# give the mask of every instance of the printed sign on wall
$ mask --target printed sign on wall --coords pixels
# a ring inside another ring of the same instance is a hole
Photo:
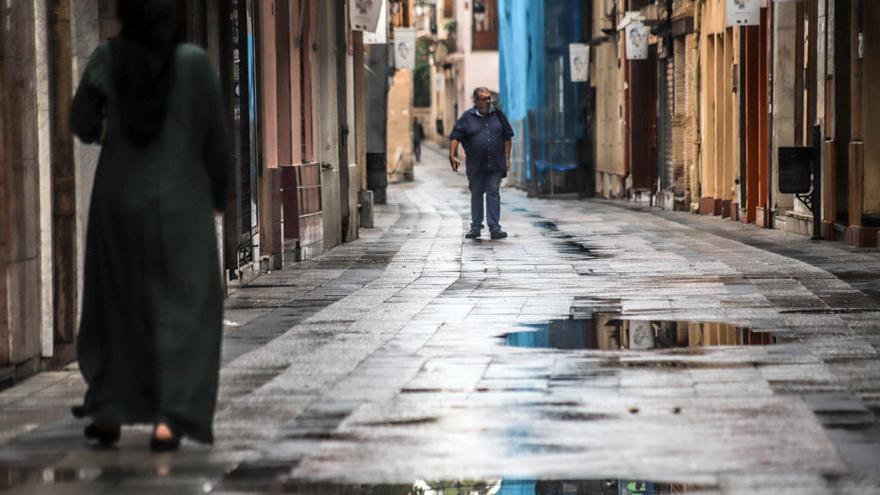
[[[649,28],[640,21],[633,21],[628,24],[625,29],[626,45],[626,58],[629,60],[644,60],[648,59],[648,46]]]
[[[356,30],[370,32],[375,32],[380,18],[380,14],[384,9],[384,0],[351,0],[349,5],[351,29]]]
[[[413,69],[415,66],[415,53],[416,31],[412,28],[395,28],[394,33],[394,66],[398,69]]]
[[[760,24],[760,10],[764,5],[764,0],[727,0],[726,5],[726,23],[727,27],[738,26],[752,26]]]
[[[590,46],[584,43],[570,43],[569,45],[571,82],[584,82],[589,80],[589,60]]]
[[[365,45],[378,44],[383,44],[387,43],[387,31],[388,27],[387,14],[387,10],[385,4],[385,0],[381,0],[381,5],[379,18],[376,29],[373,31],[365,31],[363,34],[363,41]]]

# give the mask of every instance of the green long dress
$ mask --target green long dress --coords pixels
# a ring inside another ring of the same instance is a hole
[[[223,210],[226,184],[227,138],[219,80],[205,51],[192,45],[178,45],[174,54],[175,74],[164,125],[157,139],[143,147],[136,146],[123,131],[111,75],[112,52],[107,42],[94,50],[72,104],[71,117],[73,132],[85,142],[101,141],[102,147],[92,192],[86,243],[83,306],[77,349],[81,371],[89,387],[81,411],[97,420],[124,424],[164,422],[186,436],[205,443],[213,442],[212,424],[217,395],[222,327],[223,298],[213,210]]]

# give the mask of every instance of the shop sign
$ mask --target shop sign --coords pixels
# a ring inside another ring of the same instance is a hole
[[[626,58],[629,60],[644,60],[648,59],[648,48],[649,28],[640,21],[636,20],[629,23],[625,28],[626,50]]]
[[[415,53],[416,31],[412,28],[395,28],[394,33],[394,65],[396,69],[413,69],[415,66]]]
[[[755,26],[760,24],[760,9],[766,6],[764,0],[726,0],[726,27],[739,26]]]
[[[634,350],[642,350],[654,348],[654,335],[652,326],[650,321],[635,320],[630,322],[629,333],[630,340],[629,345],[629,349]]]
[[[380,14],[384,9],[385,0],[350,0],[349,8],[351,29],[354,30],[370,32],[376,32],[377,26],[379,22]]]
[[[584,43],[569,43],[570,66],[571,82],[585,82],[589,80],[589,68],[590,46]]]
[[[387,30],[388,26],[387,15],[387,10],[385,4],[385,0],[381,0],[381,5],[379,18],[376,29],[372,31],[365,30],[363,34],[363,41],[365,45],[380,44],[387,44]]]

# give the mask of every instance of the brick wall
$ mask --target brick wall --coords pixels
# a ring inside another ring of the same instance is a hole
[[[686,189],[685,194],[691,203],[698,201],[697,195],[698,191],[698,149],[697,145],[698,133],[698,109],[697,72],[698,40],[696,35],[689,35],[685,37],[684,77],[686,82],[683,114],[685,115],[685,124],[683,128],[683,143],[684,147],[683,154],[683,181]]]
[[[673,39],[673,52],[674,66],[671,76],[673,80],[674,93],[673,132],[673,149],[672,156],[674,175],[674,191],[676,196],[680,197],[685,195],[687,190],[686,179],[687,172],[685,165],[686,144],[685,132],[688,120],[687,83],[687,73],[686,69],[687,63],[685,51],[685,41],[683,37]]]
[[[661,94],[660,110],[658,116],[658,131],[662,134],[658,137],[661,144],[660,149],[661,183],[662,189],[667,190],[674,189],[676,171],[674,161],[674,125],[673,118],[675,113],[676,89],[674,74],[676,63],[672,46],[667,46],[662,38],[658,43],[658,49],[661,53],[665,53],[665,57],[660,59],[658,65],[659,71],[657,77],[663,79],[660,84]]]

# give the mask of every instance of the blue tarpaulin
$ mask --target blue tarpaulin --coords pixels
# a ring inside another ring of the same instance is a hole
[[[496,495],[535,495],[536,482],[531,480],[502,480],[501,486]]]
[[[511,122],[521,122],[523,131],[518,137],[524,144],[527,181],[531,179],[531,168],[535,167],[541,178],[550,167],[555,171],[573,170],[578,166],[577,143],[584,135],[584,117],[580,84],[571,82],[568,52],[568,44],[582,40],[582,2],[571,2],[567,0],[499,0],[500,99],[505,112]]]

